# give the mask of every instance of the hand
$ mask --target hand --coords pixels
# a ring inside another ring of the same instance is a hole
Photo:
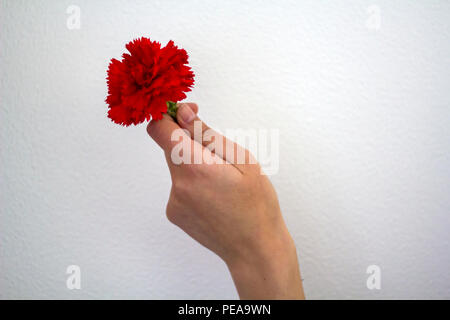
[[[166,211],[168,219],[200,243],[221,257],[228,266],[241,299],[300,299],[304,297],[295,246],[282,217],[276,193],[268,178],[261,174],[261,168],[247,150],[227,139],[211,129],[197,117],[198,108],[196,104],[180,104],[177,116],[177,123],[167,114],[161,121],[151,121],[147,128],[148,133],[164,151],[172,179],[172,187]],[[182,146],[191,146],[191,164],[174,164],[172,151],[175,146],[180,144],[179,140],[172,141],[171,136],[175,132],[189,143]],[[217,148],[213,153],[207,147],[211,140],[199,144],[200,139],[194,136],[194,123],[202,128],[204,141],[206,136],[213,137],[215,142],[223,140],[225,146],[222,151]],[[244,154],[246,160],[244,164],[237,164],[237,155],[240,151]],[[232,159],[225,156],[230,147],[235,151]],[[197,156],[204,161],[200,164],[193,164],[193,160]],[[179,128],[186,129],[190,134],[183,132]]]

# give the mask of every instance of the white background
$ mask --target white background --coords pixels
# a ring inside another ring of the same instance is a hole
[[[188,100],[198,102],[202,119],[217,129],[238,128],[278,128],[280,132],[280,170],[271,179],[278,193],[285,219],[297,245],[306,295],[310,298],[450,298],[450,1],[245,1],[129,1],[2,1],[0,7],[0,210],[0,298],[238,298],[224,262],[165,220],[165,207],[171,183],[162,152],[147,135],[144,125],[126,128],[111,123],[106,116],[106,72],[110,58],[120,58],[128,41],[144,35],[164,43],[171,39],[188,51],[197,82]],[[66,289],[66,267],[73,264],[81,266],[81,290]],[[381,268],[381,290],[368,290],[366,268],[373,263]],[[81,29],[68,30],[66,7],[73,4],[81,8]],[[380,25],[375,24],[371,4],[379,9]]]

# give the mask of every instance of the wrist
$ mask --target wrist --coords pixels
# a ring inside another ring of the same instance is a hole
[[[303,299],[304,297],[297,257],[295,245],[287,230],[276,234],[276,236],[267,237],[257,245],[248,250],[245,255],[231,259],[226,262],[241,299]]]

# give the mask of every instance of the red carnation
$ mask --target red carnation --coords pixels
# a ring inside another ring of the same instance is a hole
[[[150,120],[150,116],[155,120],[162,120],[162,114],[167,112],[167,103],[180,101],[186,98],[185,92],[191,91],[194,81],[194,75],[188,64],[188,55],[184,49],[180,49],[174,45],[173,41],[169,41],[165,47],[161,48],[161,44],[143,37],[127,43],[126,47],[130,54],[125,53],[121,62],[113,58],[109,66],[107,79],[108,89],[108,96],[106,100],[109,106],[108,116],[113,122],[127,126],[131,124],[136,125],[146,120]]]

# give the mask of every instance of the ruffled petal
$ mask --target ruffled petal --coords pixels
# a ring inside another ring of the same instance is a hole
[[[129,42],[126,46],[129,53],[123,53],[121,61],[112,59],[107,72],[108,95],[106,99],[109,108],[108,117],[114,122],[126,126],[139,124],[150,119],[158,120],[162,119],[162,114],[167,112],[166,101],[179,101],[186,98],[185,92],[191,91],[194,84],[194,74],[188,64],[188,55],[184,49],[180,49],[171,41],[164,47],[159,43],[143,37]]]

